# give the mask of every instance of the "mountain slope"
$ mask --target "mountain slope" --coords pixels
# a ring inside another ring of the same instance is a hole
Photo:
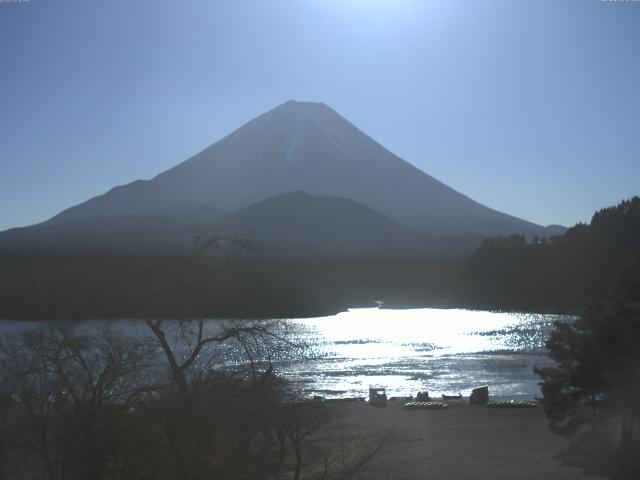
[[[150,180],[140,180],[113,189],[80,205],[65,210],[45,223],[59,224],[124,214],[179,213],[187,208],[212,207],[229,212],[268,198],[291,191],[303,191],[313,194],[351,199],[383,214],[402,224],[435,235],[492,235],[518,233],[546,235],[543,227],[488,208],[459,193],[391,153],[324,104],[290,101],[258,117],[186,161]]]
[[[193,241],[194,229],[197,225],[214,223],[222,214],[219,210],[202,206],[189,208],[179,215],[166,213],[140,214],[119,214],[91,217],[70,222],[47,222],[33,226],[10,229],[0,233],[0,247],[12,250],[32,251],[37,250],[54,250],[62,252],[131,251],[135,252],[172,251],[191,246]]]
[[[311,195],[304,192],[291,192],[256,203],[225,216],[199,223],[214,226],[217,230],[249,240],[270,255],[295,257],[310,256],[336,257],[341,256],[360,256],[386,254],[403,255],[423,253],[429,247],[428,238],[366,207],[348,199]],[[195,229],[195,218],[149,214],[145,215],[119,215],[15,229],[0,234],[0,246],[26,251],[55,249],[60,252],[102,252],[111,251],[156,253],[166,251],[184,251],[192,248]]]
[[[170,251],[184,248],[192,239],[192,225],[172,216],[156,214],[139,215],[116,215],[64,223],[49,223],[36,226],[11,229],[0,233],[0,246],[5,249],[23,251],[55,251],[64,253],[113,251],[134,252],[147,252]]]

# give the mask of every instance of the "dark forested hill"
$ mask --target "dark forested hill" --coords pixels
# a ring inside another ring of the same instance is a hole
[[[575,310],[606,297],[612,284],[615,274],[621,270],[640,248],[640,197],[634,197],[615,206],[603,209],[595,213],[589,224],[579,224],[567,231],[564,235],[552,237],[549,241],[541,240],[528,241],[522,236],[501,237],[484,240],[475,252],[469,257],[461,271],[455,297],[457,302],[472,307],[540,310],[545,309]]]
[[[276,196],[249,206],[222,218],[217,221],[224,231],[250,238],[259,245],[263,246],[269,255],[296,257],[301,256],[360,256],[376,254],[399,254],[410,255],[421,254],[428,248],[428,238],[361,204],[344,198],[313,195],[299,191]]]

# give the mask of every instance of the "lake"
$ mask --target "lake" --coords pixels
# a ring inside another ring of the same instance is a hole
[[[492,398],[532,398],[541,394],[532,368],[552,364],[545,353],[544,343],[555,321],[568,318],[552,315],[507,313],[450,309],[411,309],[401,310],[366,308],[354,309],[329,317],[290,320],[296,335],[308,345],[303,358],[281,358],[274,361],[276,371],[290,380],[307,396],[322,395],[330,398],[367,396],[369,385],[385,386],[389,396],[415,395],[417,391],[428,391],[433,395],[462,393],[466,397],[475,386],[489,385]],[[115,327],[137,335],[148,335],[142,320],[119,320],[111,322]],[[0,324],[0,331],[13,331],[43,326],[42,322],[28,323],[5,321]],[[83,328],[95,328],[104,323],[99,321],[82,322]]]
[[[540,395],[538,379],[533,373],[534,366],[546,366],[552,363],[546,355],[544,344],[555,321],[567,318],[553,315],[506,313],[449,309],[419,309],[397,310],[368,308],[353,309],[335,316],[294,321],[304,328],[316,354],[308,360],[282,363],[279,369],[307,393],[337,397],[366,396],[369,384],[385,386],[389,396],[415,395],[417,391],[427,390],[433,395],[462,393],[466,397],[475,386],[489,385],[492,398],[532,398]]]

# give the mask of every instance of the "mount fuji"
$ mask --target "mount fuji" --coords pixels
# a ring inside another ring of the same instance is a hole
[[[286,202],[299,202],[303,192],[311,196],[308,224],[322,210],[317,227],[338,234],[346,224],[363,225],[368,237],[380,229],[388,239],[421,236],[428,238],[480,238],[486,236],[517,234],[546,236],[563,232],[562,227],[544,227],[489,208],[456,191],[387,150],[325,104],[289,101],[256,118],[187,160],[149,180],[140,180],[118,187],[63,211],[42,224],[0,232],[0,245],[69,247],[98,245],[119,248],[133,243],[142,248],[159,244],[185,244],[191,223],[204,222],[237,225],[238,212],[260,202],[260,215],[274,215],[286,225]],[[333,222],[332,208],[335,213],[346,206],[353,219],[340,215],[340,223]],[[268,241],[277,244],[278,233],[270,229]],[[283,228],[282,236],[291,235],[291,228]],[[245,221],[242,227],[250,231],[253,226]],[[304,244],[304,230],[296,235]],[[267,200],[285,195],[279,200],[262,204]]]

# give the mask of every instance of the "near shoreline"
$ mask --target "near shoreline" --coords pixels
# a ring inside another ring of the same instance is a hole
[[[584,475],[578,468],[564,465],[558,455],[569,446],[569,441],[551,433],[541,407],[530,409],[492,409],[482,405],[471,405],[463,401],[448,402],[448,409],[407,411],[401,401],[394,401],[385,408],[372,407],[365,403],[350,403],[326,407],[336,409],[342,426],[362,433],[367,432],[373,437],[384,435],[390,442],[364,469],[357,478],[372,480],[395,480],[436,479],[440,480],[513,479],[588,479],[595,480],[602,477]]]

